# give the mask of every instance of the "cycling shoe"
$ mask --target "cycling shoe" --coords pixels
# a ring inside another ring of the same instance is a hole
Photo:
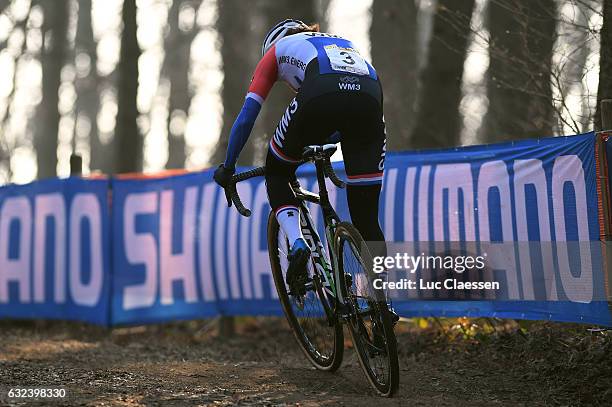
[[[310,256],[310,249],[304,239],[298,238],[294,243],[288,255],[289,264],[286,276],[286,281],[290,289],[290,294],[295,295],[306,295],[306,289],[305,285],[308,279],[308,275],[306,266]]]

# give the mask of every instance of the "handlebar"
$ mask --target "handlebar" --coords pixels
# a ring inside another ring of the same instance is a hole
[[[241,173],[236,174],[232,176],[231,182],[228,186],[230,198],[238,211],[243,216],[250,217],[252,213],[250,209],[246,208],[242,202],[236,188],[236,183],[252,178],[265,175],[265,167],[261,166]],[[334,185],[339,188],[344,188],[346,184],[337,176],[333,169],[328,155],[317,156],[305,159],[299,163],[301,164],[309,161],[322,162],[322,170],[325,177],[329,178]],[[294,189],[299,187],[299,181],[295,180],[290,183]]]
[[[228,187],[230,193],[230,197],[236,208],[241,215],[246,217],[250,217],[252,213],[250,209],[246,208],[243,204],[237,191],[236,184],[238,182],[255,177],[265,175],[265,167],[258,167],[242,173],[236,174],[232,177],[232,181]]]

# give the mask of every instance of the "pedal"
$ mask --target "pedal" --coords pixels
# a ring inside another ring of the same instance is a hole
[[[308,291],[312,291],[314,287],[313,281],[309,276],[305,280],[299,279],[293,282],[289,287],[288,294],[292,296],[305,296]]]
[[[340,317],[340,318],[344,320],[347,320],[353,315],[349,306],[345,304],[339,303],[337,306],[337,313]]]
[[[353,283],[353,279],[351,274],[349,273],[345,273],[345,279],[346,285],[347,287],[351,287]]]

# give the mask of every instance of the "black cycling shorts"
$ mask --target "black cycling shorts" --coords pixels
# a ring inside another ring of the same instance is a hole
[[[383,100],[380,82],[369,77],[350,74],[319,74],[318,62],[314,60],[308,65],[302,87],[296,96],[290,103],[279,123],[270,142],[270,151],[274,157],[287,164],[297,164],[301,159],[303,147],[315,144],[324,144],[333,133],[339,131],[341,135],[341,146],[349,184],[363,185],[378,184],[382,181],[385,153],[385,129],[382,104]]]

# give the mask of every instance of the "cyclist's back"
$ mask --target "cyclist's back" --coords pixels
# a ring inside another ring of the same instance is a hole
[[[320,73],[326,74],[343,72],[369,76],[373,79],[377,79],[375,70],[367,61],[357,54],[353,45],[350,41],[339,36],[325,33],[313,32],[303,32],[282,38],[267,51],[256,71],[253,81],[255,88],[251,85],[252,89],[260,90],[267,96],[268,89],[257,89],[261,79],[257,76],[262,74],[278,78],[268,78],[260,85],[267,85],[267,79],[282,80],[288,84],[293,90],[298,91],[301,87],[305,74],[307,65],[316,58],[320,63]]]

